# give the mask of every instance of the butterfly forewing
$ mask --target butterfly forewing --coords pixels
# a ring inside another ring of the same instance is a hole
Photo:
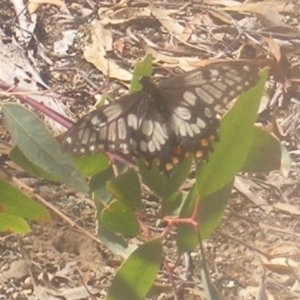
[[[190,151],[197,158],[205,158],[208,152],[212,150],[211,141],[217,139],[217,123],[216,114],[241,93],[256,83],[258,71],[256,66],[242,62],[227,62],[214,64],[191,71],[169,79],[156,86],[147,78],[142,78],[143,91],[125,96],[92,112],[77,122],[65,135],[62,145],[65,150],[77,156],[104,151],[129,155],[137,158],[142,157],[146,159],[147,165],[151,167],[152,161],[157,158],[160,170],[167,172]]]
[[[137,157],[141,156],[150,159],[158,157],[162,149],[166,149],[169,144],[169,135],[165,123],[161,122],[160,117],[153,108],[153,99],[147,94],[143,92],[139,92],[131,95],[127,95],[112,103],[102,106],[81,119],[65,134],[62,145],[65,150],[76,156],[86,155],[102,151],[125,154],[130,154]]]
[[[176,135],[177,147],[177,152],[184,154],[188,152],[194,153],[196,157],[204,157],[211,149],[211,141],[218,138],[217,131],[218,121],[215,117],[221,109],[225,108],[228,103],[257,82],[258,67],[250,64],[243,64],[235,62],[229,62],[210,65],[178,76],[170,79],[162,83],[159,87],[163,94],[163,99],[170,99],[169,106],[173,131]]]
[[[132,140],[137,127],[136,103],[139,99],[139,92],[132,97],[126,96],[119,100],[103,106],[93,111],[78,121],[66,134],[62,142],[62,146],[66,151],[71,153],[76,156],[81,156],[102,151],[110,151],[119,150],[125,154],[132,152],[136,147],[136,141]],[[128,123],[127,121],[132,113],[135,117]]]

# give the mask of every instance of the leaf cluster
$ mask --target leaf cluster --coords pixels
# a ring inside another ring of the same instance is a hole
[[[196,229],[188,223],[179,223],[176,237],[178,254],[193,250],[199,243],[199,238],[206,239],[218,225],[224,212],[233,184],[234,178],[238,172],[268,172],[280,168],[282,159],[286,154],[282,146],[273,136],[254,126],[260,101],[267,75],[266,70],[260,74],[260,80],[257,85],[241,95],[232,108],[221,120],[219,129],[220,141],[213,145],[214,151],[209,156],[207,162],[196,163],[195,177],[190,189],[185,192],[181,187],[189,176],[193,158],[189,156],[176,166],[169,177],[160,173],[155,165],[151,170],[145,168],[143,160],[137,161],[138,170],[124,166],[118,167],[117,178],[108,159],[103,153],[81,158],[72,158],[62,151],[59,144],[42,123],[32,112],[17,104],[4,104],[3,110],[9,131],[17,146],[10,152],[10,158],[27,172],[32,175],[52,181],[65,183],[75,190],[94,199],[97,210],[98,236],[111,251],[126,258],[117,273],[108,292],[106,300],[129,299],[144,299],[154,282],[160,268],[163,256],[163,245],[164,235],[157,236],[139,246],[131,245],[126,237],[139,235],[141,230],[139,215],[143,207],[143,190],[145,185],[161,202],[162,209],[158,218],[170,217],[182,219],[193,218],[197,225]],[[0,231],[28,232],[29,228],[25,220],[49,220],[49,212],[0,177]],[[202,277],[205,283],[208,299],[222,299],[211,284],[204,264]],[[149,62],[145,60],[146,70],[143,71],[143,65],[138,65],[136,72],[140,75],[149,74]],[[133,82],[139,83],[134,76]],[[132,87],[133,92],[139,88]]]

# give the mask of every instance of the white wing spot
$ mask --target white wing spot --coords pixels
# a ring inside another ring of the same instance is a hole
[[[118,121],[118,128],[117,126],[118,131],[118,135],[120,140],[125,140],[126,138],[127,133],[126,126],[125,122],[123,118],[120,118]]]
[[[193,131],[195,134],[199,134],[201,131],[199,127],[195,124],[191,124],[191,127]]]
[[[197,117],[196,123],[199,128],[205,128],[206,124],[202,119],[198,118]]]
[[[214,111],[219,112],[221,109],[221,105],[218,104],[214,106]]]
[[[224,82],[229,86],[231,86],[235,84],[235,82],[233,80],[226,78],[225,77]]]
[[[184,123],[182,122],[181,126],[179,126],[179,131],[181,136],[186,136],[187,134],[186,128]]]
[[[70,136],[66,138],[65,142],[70,145],[72,142],[72,138]]]
[[[226,75],[226,76],[236,82],[240,82],[242,78],[241,78],[237,72],[228,72]]]
[[[164,140],[162,140],[162,142],[160,145],[160,140],[158,139],[162,137],[160,136],[159,138],[157,137],[159,136],[155,135],[153,137],[153,142],[155,146],[155,147],[158,151],[161,150],[161,145],[162,144],[164,144]]]
[[[201,73],[196,73],[196,77],[194,72],[190,73],[187,73],[183,78],[183,84],[188,84],[192,86],[195,85],[201,85],[208,81],[203,77],[202,71]]]
[[[158,143],[162,145],[165,144],[166,139],[165,138],[158,129],[157,131],[156,129],[154,136],[153,134],[153,139]],[[157,145],[156,148],[158,148]]]
[[[194,133],[191,126],[187,123],[185,123],[185,126],[188,133],[190,137],[193,137],[194,135]]]
[[[223,103],[226,104],[230,101],[229,100],[228,97],[224,97],[226,98],[223,98]]]
[[[231,66],[229,65],[224,64],[221,66],[223,70],[228,71],[226,70],[230,70]]]
[[[204,108],[204,113],[206,117],[211,118],[212,118],[213,115],[211,109],[207,107]]]
[[[140,150],[144,152],[147,152],[148,148],[147,147],[147,143],[145,141],[141,141],[140,144]]]
[[[231,90],[229,93],[230,96],[233,97],[236,95],[236,91],[235,90]]]
[[[98,135],[99,139],[103,141],[107,139],[107,127],[102,127],[101,130],[100,130]]]
[[[168,137],[161,124],[157,122],[154,122],[154,128],[156,132],[156,133],[159,137],[160,135],[162,139],[167,139],[167,137]]]
[[[142,133],[146,135],[146,136],[150,136],[152,135],[154,126],[153,127],[153,122],[149,120],[145,120],[142,125]]]
[[[94,143],[96,140],[97,136],[96,132],[91,132],[89,143]]]
[[[116,141],[117,138],[116,133],[116,122],[112,122],[109,127],[108,137],[109,141],[113,142]]]
[[[190,104],[191,106],[195,106],[197,98],[195,94],[190,91],[185,91],[183,95],[184,100]]]
[[[155,146],[153,141],[149,141],[148,144],[148,149],[150,153],[153,153],[155,150]]]
[[[237,85],[236,88],[237,91],[242,91],[243,90],[243,86],[239,85]],[[249,86],[247,85],[249,84],[245,83],[244,82],[245,86]]]
[[[184,120],[189,120],[191,118],[191,114],[190,112],[187,108],[180,106],[175,109],[175,114],[176,112],[177,116]]]
[[[215,82],[214,85],[215,87],[224,92],[225,90],[226,92],[227,87],[224,83],[220,82]]]
[[[99,127],[100,122],[101,124],[100,120],[96,114],[90,121],[93,126],[94,126],[98,125]]]
[[[215,88],[215,86],[217,83],[213,85],[204,85],[202,88],[206,90],[209,94],[216,96],[217,98],[221,98],[222,94],[220,90],[219,92],[219,90]]]
[[[211,69],[209,70],[210,72],[211,77],[216,77],[221,74],[220,73],[217,69],[216,69]]]
[[[129,153],[128,149],[128,145],[125,143],[121,143],[119,147],[120,147],[121,150],[124,154]]]
[[[103,113],[106,115],[107,119],[108,123],[109,122],[117,118],[122,112],[122,110],[120,106],[116,104],[112,105],[108,105],[103,109]]]
[[[133,114],[129,114],[127,117],[127,122],[128,126],[134,129],[135,130],[137,130],[137,117]]]
[[[195,88],[195,90],[198,95],[204,102],[208,104],[212,104],[214,102],[214,98],[209,94],[202,88],[198,87],[199,88]]]
[[[88,144],[89,142],[90,135],[90,131],[89,130],[85,130],[83,129],[79,131],[78,135],[80,138],[82,144]]]

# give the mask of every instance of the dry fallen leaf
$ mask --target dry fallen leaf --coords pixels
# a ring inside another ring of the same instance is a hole
[[[29,0],[28,2],[27,9],[29,13],[33,13],[37,11],[37,10],[41,5],[46,4],[54,5],[60,7],[64,5],[64,2],[60,0]]]
[[[86,60],[91,63],[100,71],[106,76],[111,78],[115,78],[124,81],[130,81],[133,75],[128,71],[122,68],[113,61],[106,56],[106,51],[111,50],[113,46],[112,43],[113,42],[110,30],[105,29],[103,25],[100,21],[96,21],[92,26],[91,33],[91,38],[92,42],[85,47],[83,55]]]
[[[264,257],[262,257],[262,261],[264,266],[269,270],[275,273],[282,274],[289,274],[292,272],[292,268],[290,267],[299,267],[299,265],[293,260],[289,258],[283,257],[279,257],[269,260]]]
[[[179,38],[180,36],[184,31],[184,27],[174,19],[169,16],[170,15],[166,13],[166,10],[160,9],[154,6],[155,5],[150,5],[151,11],[153,15],[162,25],[166,29],[167,29],[170,34],[174,35]]]
[[[277,209],[293,215],[298,215],[299,217],[300,213],[300,209],[299,211],[298,207],[288,203],[276,203],[272,206]]]
[[[9,270],[3,272],[2,275],[4,279],[13,279],[11,278],[20,279],[28,274],[29,276],[30,264],[27,260],[19,259],[21,260],[15,261],[13,262],[10,267]]]
[[[105,8],[100,8],[98,12],[99,15],[101,19],[100,22],[104,25],[112,25],[123,24],[136,20],[143,19],[147,17],[151,17],[151,10],[147,7],[143,8],[133,7],[126,7],[118,10],[113,13]]]

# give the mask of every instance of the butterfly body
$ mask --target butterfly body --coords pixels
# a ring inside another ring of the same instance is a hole
[[[157,160],[160,170],[166,172],[170,171],[175,163],[183,159],[187,153],[193,153],[196,159],[205,158],[212,149],[211,142],[218,139],[217,129],[218,125],[217,113],[242,92],[255,84],[257,80],[258,68],[254,65],[237,62],[227,62],[225,63],[218,63],[197,69],[168,79],[156,86],[148,77],[141,78],[142,91],[122,97],[118,100],[101,107],[81,119],[67,132],[62,143],[64,149],[76,156],[86,155],[101,151],[123,154],[138,158],[142,157],[146,159],[146,163],[150,168],[153,160]]]

